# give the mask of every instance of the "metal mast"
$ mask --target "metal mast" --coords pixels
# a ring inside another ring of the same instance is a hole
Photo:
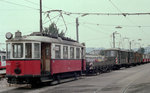
[[[42,0],[40,0],[40,31],[41,33],[43,28],[42,25]]]

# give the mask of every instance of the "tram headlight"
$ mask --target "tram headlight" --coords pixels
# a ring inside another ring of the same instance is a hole
[[[21,69],[19,68],[17,68],[13,71],[17,74],[20,74],[21,73]]]
[[[20,74],[21,72],[20,66],[20,62],[16,62],[16,69],[14,69],[14,71],[16,74]]]
[[[5,33],[7,34],[5,35],[7,39],[11,39],[13,36],[14,35],[10,32],[7,32],[9,33]]]

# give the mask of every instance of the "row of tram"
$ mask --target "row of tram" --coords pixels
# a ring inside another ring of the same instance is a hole
[[[104,57],[103,61],[98,61],[100,62],[95,61],[97,60],[98,57],[99,59],[99,55],[98,55],[94,57],[92,56],[94,55],[86,55],[86,72],[87,74],[91,73],[104,72],[109,71],[115,69],[120,69],[122,67],[127,67],[134,66],[142,64],[147,63],[150,61],[150,55],[148,54],[143,54],[136,52],[127,50],[117,49],[107,49],[105,50],[104,51]],[[87,59],[93,59],[93,61],[89,60]]]
[[[39,83],[47,81],[56,81],[60,82],[60,80],[65,78],[72,77],[76,77],[81,75],[85,72],[87,74],[93,72],[91,73],[103,72],[114,69],[118,69],[121,67],[128,67],[131,65],[135,65],[148,62],[148,58],[150,58],[146,55],[143,56],[143,55],[139,53],[131,51],[124,51],[120,49],[110,49],[104,50],[104,56],[88,55],[85,54],[85,44],[83,43],[81,44],[73,40],[67,38],[57,37],[46,36],[41,33],[33,33],[29,35],[23,37],[20,31],[16,32],[14,38],[13,36],[10,32],[6,34],[6,56],[7,54],[6,61],[6,75],[8,83],[13,84],[28,84],[37,85],[37,83]],[[142,58],[145,57],[145,59]]]
[[[4,51],[0,51],[0,69],[5,69],[6,67],[6,52]]]
[[[15,38],[9,31],[6,35],[7,41],[6,40],[7,60],[6,75],[8,82],[8,83],[15,84],[30,84],[35,85],[38,83],[48,81],[53,81],[55,80],[60,81],[60,79],[65,78],[72,76],[79,76],[86,69],[85,58],[85,48],[84,44],[81,44],[77,42],[67,38],[55,37],[45,36],[44,37],[42,33],[32,33],[31,35],[23,36],[22,35],[19,31],[15,33]]]

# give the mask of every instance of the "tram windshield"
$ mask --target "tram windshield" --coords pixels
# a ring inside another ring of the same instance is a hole
[[[13,57],[16,58],[22,58],[23,56],[23,43],[14,43],[12,44],[13,50]]]
[[[7,50],[6,54],[7,52],[7,59],[16,59],[14,58],[21,59],[40,59],[41,55],[39,54],[41,53],[40,50],[40,43],[30,43],[26,42],[28,43],[7,43],[6,50]]]
[[[105,56],[108,57],[113,57],[117,56],[117,51],[105,51]]]

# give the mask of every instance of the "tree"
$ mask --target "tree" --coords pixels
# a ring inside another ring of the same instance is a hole
[[[49,25],[49,27],[45,27],[43,33],[45,35],[46,35],[54,37],[59,37],[57,36],[64,37],[65,36],[65,32],[64,34],[63,29],[59,34],[59,29],[57,27],[55,23],[51,23],[53,24]]]

